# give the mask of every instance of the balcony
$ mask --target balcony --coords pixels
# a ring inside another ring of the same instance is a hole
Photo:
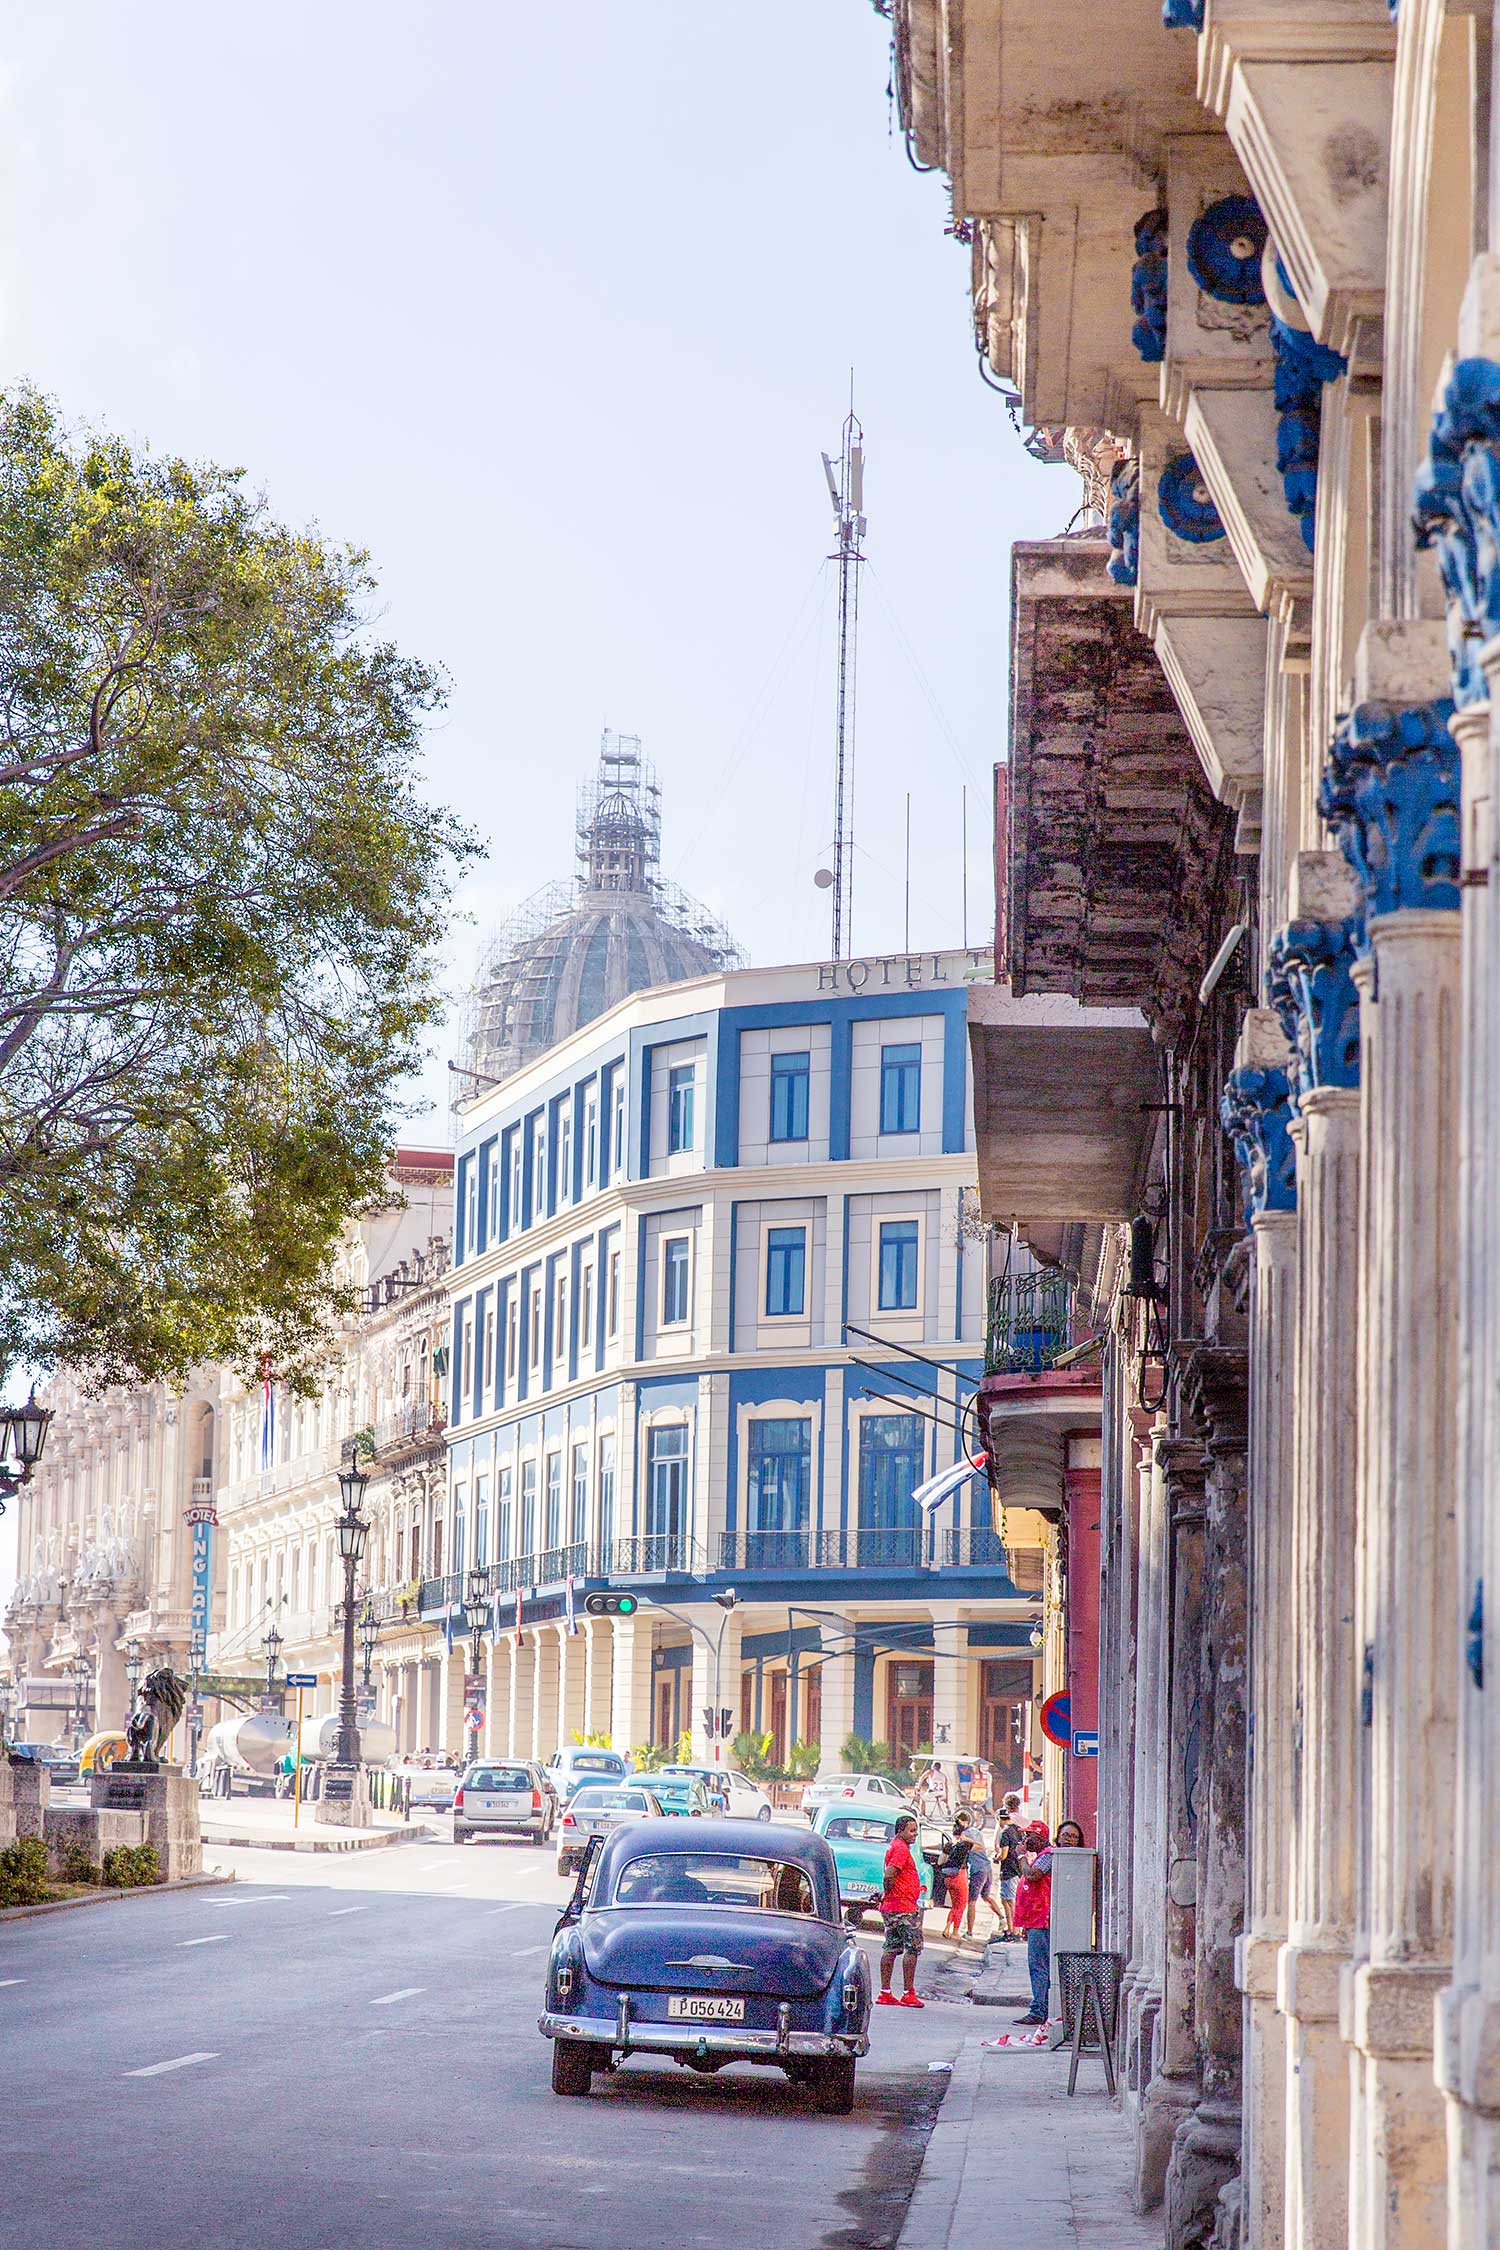
[[[943,1569],[1006,1569],[1006,1557],[998,1532],[988,1527],[938,1531],[926,1526],[875,1528],[857,1527],[820,1531],[758,1531],[721,1534],[718,1545],[718,1570],[749,1578],[759,1574],[777,1576],[794,1571],[915,1573]]]
[[[1093,1331],[1079,1316],[1075,1289],[1066,1274],[1052,1269],[990,1281],[984,1367],[986,1375],[1009,1374],[1040,1376],[1054,1371],[1072,1351],[1090,1341]]]

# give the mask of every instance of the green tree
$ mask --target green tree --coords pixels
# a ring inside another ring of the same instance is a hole
[[[474,843],[454,819],[423,804],[415,786],[422,725],[443,700],[440,677],[369,630],[375,584],[365,554],[277,524],[238,472],[148,455],[111,436],[69,431],[46,400],[25,390],[0,396],[0,1257],[0,1361],[68,1362],[108,1380],[178,1376],[199,1359],[273,1357],[279,1373],[306,1383],[330,1315],[341,1306],[335,1258],[346,1219],[387,1199],[383,1175],[398,1121],[396,1091],[441,1004],[433,963],[451,883]]]

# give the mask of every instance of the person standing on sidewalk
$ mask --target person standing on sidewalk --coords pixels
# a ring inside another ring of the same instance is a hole
[[[1022,2024],[1040,2027],[1048,2021],[1050,1977],[1050,1898],[1052,1859],[1049,1832],[1045,1823],[1035,1822],[1027,1828],[1020,1856],[1021,1872],[1014,1909],[1015,1927],[1025,1931],[1032,1998],[1029,2011],[1015,2020]]]
[[[1020,1875],[1020,1851],[1025,1837],[1019,1822],[1021,1799],[1019,1793],[1011,1792],[1004,1797],[995,1842],[996,1877],[1005,1938],[1012,1939],[1019,1935],[1013,1917],[1013,1907]]]
[[[974,1933],[977,1907],[982,1900],[1003,1932],[1008,1926],[1002,1907],[996,1902],[993,1864],[982,1833],[974,1844],[968,1862],[968,1896],[966,1932],[971,1937]]]
[[[969,1816],[961,1811],[955,1819],[952,1837],[948,1840],[940,1868],[944,1881],[948,1911],[943,1934],[956,1940],[960,1937],[968,1901],[968,1864],[973,1848],[973,1838],[968,1834]]]
[[[879,1903],[885,1930],[877,2004],[922,2008],[925,2004],[915,1993],[916,1962],[923,1945],[923,1883],[912,1851],[918,1826],[915,1815],[903,1815],[898,1821],[884,1860],[884,1889]],[[891,1988],[892,1974],[898,1956],[902,1961],[904,1991],[898,2000]]]

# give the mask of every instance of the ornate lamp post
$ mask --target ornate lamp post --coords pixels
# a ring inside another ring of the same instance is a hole
[[[0,1676],[0,1754],[4,1751],[9,1739],[9,1731],[15,1696],[15,1687],[11,1675]]]
[[[335,1526],[345,1579],[342,1609],[342,1664],[340,1721],[335,1767],[355,1774],[359,1764],[355,1671],[356,1600],[354,1579],[365,1548],[369,1525],[360,1510],[370,1478],[355,1460],[340,1472],[339,1480],[344,1506]]]
[[[0,1407],[0,1510],[30,1479],[43,1451],[53,1412],[37,1404],[34,1384],[27,1402],[20,1407]]]
[[[74,1749],[80,1749],[85,1736],[90,1689],[93,1679],[93,1665],[80,1648],[70,1661],[69,1668],[74,1690]]]
[[[133,1637],[127,1641],[124,1666],[128,1696],[127,1715],[133,1710],[136,1696],[144,1670],[143,1652],[139,1640]]]
[[[373,1655],[378,1638],[379,1624],[370,1601],[367,1596],[366,1606],[360,1617],[358,1626],[362,1656],[362,1687],[367,1698],[371,1692]]]
[[[464,1606],[465,1621],[471,1634],[470,1673],[477,1681],[482,1658],[482,1633],[489,1607],[486,1569],[477,1562],[468,1570]],[[472,1707],[466,1714],[466,1722],[476,1738],[471,1750],[476,1749],[481,1716],[477,1707]]]
[[[266,1660],[266,1692],[269,1697],[276,1695],[276,1675],[283,1638],[273,1622],[266,1632],[263,1643]]]

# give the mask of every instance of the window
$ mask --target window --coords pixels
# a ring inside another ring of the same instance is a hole
[[[805,1310],[806,1231],[801,1226],[775,1226],[767,1230],[765,1313],[769,1317],[801,1316]]]
[[[586,1187],[597,1184],[598,1130],[598,1107],[597,1096],[591,1089],[586,1098],[584,1132],[584,1178]]]
[[[569,1293],[566,1265],[559,1267],[554,1278],[554,1325],[552,1345],[554,1367],[562,1377],[566,1377],[569,1345],[568,1330],[568,1309]]]
[[[535,1523],[537,1466],[534,1458],[523,1462],[522,1469],[520,1544],[518,1552],[523,1555],[535,1553]]]
[[[559,1156],[558,1199],[561,1204],[572,1200],[572,1166],[573,1132],[572,1107],[570,1102],[564,1102],[561,1114]]]
[[[485,1227],[487,1240],[492,1241],[498,1238],[500,1230],[500,1165],[499,1144],[497,1140],[490,1145],[487,1156],[486,1179],[486,1206]]]
[[[532,1285],[530,1292],[528,1362],[528,1372],[534,1372],[539,1368],[541,1359],[542,1309],[542,1288],[539,1280]]]
[[[555,1549],[561,1542],[561,1453],[555,1449],[546,1455],[546,1470],[543,1533],[543,1547],[547,1550]]]
[[[443,1520],[440,1514],[434,1521],[432,1532],[431,1577],[440,1578],[444,1575],[443,1558]]]
[[[915,1220],[882,1222],[879,1229],[879,1273],[878,1306],[880,1310],[914,1310],[918,1301],[918,1272],[919,1226]]]
[[[496,1532],[495,1556],[498,1561],[508,1559],[513,1551],[511,1542],[512,1494],[512,1469],[508,1466],[499,1468],[497,1479]]]
[[[810,1058],[808,1052],[775,1054],[771,1058],[770,1137],[772,1142],[807,1141],[808,1135]]]
[[[594,1348],[594,1265],[591,1257],[580,1262],[578,1316],[580,1356],[586,1361],[592,1356]]]
[[[690,1064],[670,1068],[669,1080],[668,1153],[674,1154],[690,1150],[694,1144],[694,1118],[695,1066]]]
[[[807,1560],[808,1495],[810,1490],[811,1420],[800,1417],[752,1421],[749,1433],[749,1464],[747,1565],[758,1567],[805,1567]]]
[[[615,1439],[612,1431],[601,1434],[598,1441],[598,1538],[608,1566],[608,1551],[613,1539],[614,1523],[615,1457]]]
[[[464,1247],[465,1255],[472,1255],[478,1247],[478,1166],[476,1157],[471,1157],[465,1162]]]
[[[474,1563],[485,1567],[490,1559],[489,1541],[490,1481],[487,1475],[476,1477],[474,1508]]]
[[[617,1247],[609,1253],[607,1271],[607,1295],[606,1318],[607,1334],[610,1339],[617,1338],[619,1331],[621,1252]]]
[[[919,1043],[881,1046],[880,1129],[881,1134],[912,1133],[919,1131],[920,1104],[921,1049]]]
[[[466,1498],[467,1488],[463,1483],[454,1487],[453,1502],[453,1530],[451,1568],[453,1573],[461,1576],[464,1570],[465,1526]]]
[[[680,1540],[687,1526],[688,1429],[686,1423],[656,1427],[648,1431],[648,1507],[647,1534],[654,1538]]]
[[[508,1219],[508,1230],[518,1230],[523,1222],[523,1201],[522,1194],[523,1160],[522,1140],[519,1128],[513,1128],[511,1134],[510,1188]]]
[[[865,1565],[915,1563],[920,1536],[913,1493],[923,1477],[923,1423],[917,1415],[862,1415],[859,1426],[858,1497],[859,1521],[859,1562]]]
[[[662,1325],[666,1326],[685,1323],[688,1319],[690,1246],[688,1237],[675,1237],[664,1240],[663,1247]]]
[[[533,1220],[545,1216],[548,1210],[547,1155],[547,1137],[544,1119],[539,1118],[534,1121],[532,1132],[532,1160],[530,1210]]]
[[[506,1381],[511,1383],[515,1382],[517,1367],[519,1316],[519,1293],[513,1285],[508,1295],[506,1325]]]
[[[493,1385],[493,1324],[490,1292],[484,1291],[478,1301],[477,1325],[478,1379],[482,1395],[491,1392]]]
[[[582,1443],[573,1445],[572,1456],[570,1543],[581,1544],[587,1539],[588,1467],[588,1447]]]
[[[622,1078],[617,1075],[612,1089],[612,1112],[611,1131],[612,1153],[612,1171],[617,1176],[624,1172],[625,1113],[625,1086]]]
[[[459,1397],[459,1414],[461,1419],[469,1415],[472,1392],[474,1340],[474,1316],[472,1307],[466,1307],[462,1317],[460,1336]]]

